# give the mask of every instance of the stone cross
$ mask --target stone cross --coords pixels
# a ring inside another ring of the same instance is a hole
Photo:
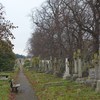
[[[69,66],[68,68],[69,64],[68,59],[66,57],[65,63],[66,67],[65,65],[65,71],[63,77],[63,79],[67,79],[65,78],[70,77],[69,70]]]

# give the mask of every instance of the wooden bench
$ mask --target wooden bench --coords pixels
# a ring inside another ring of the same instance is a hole
[[[20,84],[13,84],[11,88],[12,88],[12,92],[16,92],[17,94],[18,90],[18,87],[20,87]]]
[[[17,94],[18,90],[18,87],[20,87],[20,84],[15,84],[13,78],[10,82],[10,86],[12,90],[12,92],[16,92]]]

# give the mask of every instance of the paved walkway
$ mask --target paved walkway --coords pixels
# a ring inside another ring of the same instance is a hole
[[[37,97],[36,97],[32,87],[30,83],[28,81],[25,75],[24,75],[22,67],[21,66],[20,71],[18,77],[17,83],[20,83],[21,86],[17,89],[20,91],[16,94],[16,100],[37,100]]]

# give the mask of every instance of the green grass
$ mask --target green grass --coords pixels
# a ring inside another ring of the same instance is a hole
[[[7,81],[0,81],[0,100],[9,100],[9,82]]]
[[[10,100],[10,92],[11,94],[10,89],[10,85],[9,80],[13,78],[13,79],[17,79],[16,78],[18,71],[19,70],[16,70],[12,72],[0,72],[0,75],[8,75],[9,77],[9,79],[7,80],[0,80],[0,100]]]
[[[38,73],[31,71],[33,72],[25,71],[26,74],[29,80],[32,84],[35,91],[36,91],[36,95],[38,96],[39,100],[100,100],[100,93],[96,93],[93,89],[84,85],[75,83],[76,82],[67,81],[60,78],[55,77],[52,75],[42,73]]]

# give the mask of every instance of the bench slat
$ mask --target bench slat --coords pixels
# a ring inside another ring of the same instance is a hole
[[[19,87],[21,85],[19,84],[13,84],[13,87]]]

